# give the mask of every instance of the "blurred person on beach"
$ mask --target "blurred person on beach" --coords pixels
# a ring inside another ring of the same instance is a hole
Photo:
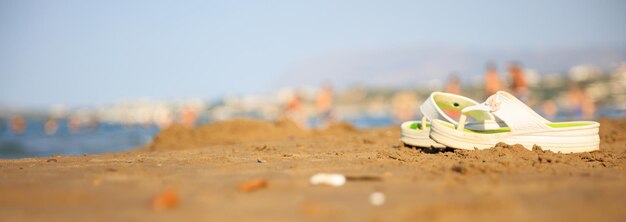
[[[318,127],[325,127],[334,122],[334,117],[332,107],[333,109],[333,89],[331,83],[325,83],[321,88],[316,97],[315,104],[318,117],[319,123]]]
[[[461,85],[460,80],[457,74],[453,73],[449,75],[449,76],[445,86],[445,92],[450,93],[461,95]],[[460,111],[452,110],[444,110],[445,113],[449,116],[455,119],[459,118],[461,114]]]
[[[21,116],[15,116],[10,119],[10,124],[9,126],[14,135],[20,135],[25,133],[26,131],[26,120]]]
[[[511,79],[511,85],[510,87],[512,91],[513,95],[514,95],[519,99],[524,102],[529,102],[529,96],[530,92],[528,88],[527,80],[524,72],[521,66],[517,63],[514,62],[509,65],[509,75]]]
[[[406,92],[398,92],[393,95],[391,99],[392,117],[395,122],[400,123],[406,121],[413,120],[417,116],[417,112],[419,109],[420,100],[414,92]]]
[[[491,63],[490,63],[486,65],[485,82],[485,93],[486,97],[490,96],[503,89],[503,83],[498,73],[497,72],[495,65]]]
[[[99,127],[100,123],[99,119],[93,116],[89,118],[85,125],[88,129],[92,130],[96,130]]]
[[[182,112],[180,122],[182,125],[189,128],[194,127],[197,119],[197,115],[195,111],[189,107],[186,107]]]
[[[299,92],[295,91],[294,91],[289,99],[283,108],[282,112],[282,116],[292,121],[302,128],[306,128],[307,127],[306,122],[307,119],[302,106],[302,98]]]
[[[595,115],[596,110],[595,103],[585,90],[580,88],[577,84],[572,84],[569,89],[568,94],[567,92],[569,105],[571,110],[571,114],[573,118],[577,118],[592,119]]]
[[[48,117],[44,124],[44,133],[47,135],[53,135],[57,132],[58,128],[58,121],[57,119],[53,117]]]
[[[80,132],[82,125],[80,117],[76,116],[77,115],[73,115],[69,117],[68,122],[68,127],[71,133],[76,133]]]
[[[154,116],[154,122],[157,126],[160,129],[164,129],[170,126],[173,122],[172,114],[171,114],[169,110],[165,110],[161,109],[163,110],[158,110]]]
[[[450,93],[457,94],[461,94],[461,87],[459,78],[457,74],[455,73],[453,73],[449,75],[446,83],[444,91]]]

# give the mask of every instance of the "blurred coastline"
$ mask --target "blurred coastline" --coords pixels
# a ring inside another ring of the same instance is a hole
[[[487,76],[484,81],[461,81],[452,73],[447,81],[433,80],[417,83],[412,87],[377,87],[358,85],[333,89],[330,82],[323,85],[294,88],[281,88],[270,94],[230,96],[211,100],[199,98],[171,101],[162,101],[146,99],[128,100],[107,105],[70,108],[58,105],[43,110],[31,109],[0,108],[0,158],[12,158],[46,156],[57,154],[69,154],[100,153],[126,150],[147,144],[159,130],[173,124],[181,124],[190,127],[222,120],[249,118],[271,121],[287,117],[304,128],[318,128],[326,126],[330,122],[347,122],[359,128],[383,127],[418,118],[420,105],[432,91],[447,91],[461,94],[481,102],[494,90],[492,84],[499,90],[514,91],[509,85],[515,85],[513,77],[508,76],[506,70],[490,70],[488,66],[485,76],[495,75],[500,83],[490,83]],[[606,69],[585,65],[574,66],[564,73],[540,73],[523,67],[524,85],[528,92],[524,99],[528,105],[550,120],[596,119],[602,117],[626,117],[626,62],[614,69]]]

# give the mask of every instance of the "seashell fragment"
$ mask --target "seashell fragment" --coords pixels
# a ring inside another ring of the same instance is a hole
[[[336,187],[344,185],[346,181],[346,177],[345,176],[341,174],[325,173],[320,173],[313,175],[310,179],[310,183],[313,185],[325,185],[332,186]]]

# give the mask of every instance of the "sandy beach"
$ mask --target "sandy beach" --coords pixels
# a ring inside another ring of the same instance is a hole
[[[623,221],[626,217],[626,119],[600,119],[601,151],[578,154],[560,154],[538,150],[530,151],[519,146],[502,144],[487,150],[435,150],[406,147],[399,143],[399,127],[360,130],[343,123],[320,131],[305,131],[286,121],[270,123],[253,120],[233,120],[195,128],[171,127],[161,132],[150,145],[130,152],[79,156],[53,156],[45,158],[0,159],[0,214],[3,221],[162,221],[180,220],[225,221],[293,221],[316,220],[367,221],[409,221],[508,220],[519,221],[540,220],[563,221]],[[309,185],[309,178],[319,172],[340,173],[348,177],[346,184],[339,187]],[[375,192],[383,193],[386,201],[378,206],[370,203],[370,195]]]

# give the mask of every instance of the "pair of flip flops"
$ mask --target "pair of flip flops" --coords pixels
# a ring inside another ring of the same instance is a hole
[[[511,144],[520,144],[529,150],[536,144],[544,150],[566,153],[575,153],[599,150],[599,122],[590,121],[551,122],[542,117],[521,101],[507,92],[500,91],[490,97],[483,103],[479,103],[469,98],[449,93],[433,92],[420,108],[423,118],[419,121],[409,121],[401,124],[401,141],[407,145],[419,147],[470,149],[485,149],[493,147],[500,142]]]

